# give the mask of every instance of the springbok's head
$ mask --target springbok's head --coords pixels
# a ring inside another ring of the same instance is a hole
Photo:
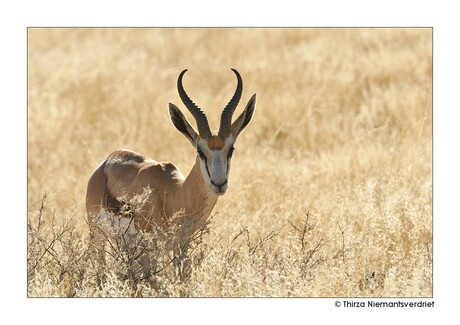
[[[203,111],[189,98],[184,89],[182,83],[183,76],[187,70],[182,71],[178,78],[177,85],[179,94],[183,102],[195,119],[197,124],[198,132],[191,126],[177,106],[171,103],[169,105],[169,114],[174,125],[192,144],[197,151],[197,158],[199,161],[202,175],[207,186],[215,193],[219,195],[224,194],[228,187],[228,179],[231,163],[232,156],[236,139],[240,133],[250,122],[254,112],[256,99],[255,94],[251,97],[241,115],[232,123],[232,115],[240,100],[242,94],[243,86],[241,77],[237,70],[232,69],[237,78],[237,85],[235,93],[227,105],[223,110],[221,117],[220,127],[217,135],[212,134],[207,118]]]

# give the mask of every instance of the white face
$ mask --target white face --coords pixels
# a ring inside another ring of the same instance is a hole
[[[228,178],[230,169],[233,150],[234,138],[230,136],[223,141],[222,139],[214,138],[206,140],[204,139],[199,139],[197,145],[197,150],[200,161],[200,166],[203,177],[206,184],[211,190],[218,195],[221,195],[225,193],[228,187]]]

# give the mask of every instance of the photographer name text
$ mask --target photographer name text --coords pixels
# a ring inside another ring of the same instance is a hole
[[[340,301],[336,301],[335,304],[336,307],[349,308],[434,308],[434,301],[419,301],[415,302],[413,301],[409,302],[401,301],[391,301],[387,302],[383,301],[357,301],[344,300]]]

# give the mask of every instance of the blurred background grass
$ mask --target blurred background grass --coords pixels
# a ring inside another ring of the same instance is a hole
[[[309,285],[300,285],[297,294],[350,295],[358,286],[339,288],[345,274],[366,274],[374,270],[392,280],[380,294],[431,296],[432,154],[432,29],[368,29],[234,28],[142,29],[29,28],[28,33],[28,196],[29,218],[34,218],[43,194],[47,191],[49,208],[65,215],[74,215],[76,224],[85,234],[84,201],[87,181],[95,167],[112,151],[119,148],[133,149],[159,161],[171,161],[187,174],[193,163],[194,149],[170,123],[167,110],[170,101],[183,108],[176,89],[177,75],[185,68],[190,69],[184,78],[185,88],[193,100],[205,110],[212,128],[217,130],[221,111],[233,93],[236,81],[230,68],[238,69],[244,80],[243,96],[236,116],[253,93],[258,93],[255,118],[237,141],[228,194],[218,201],[214,223],[218,229],[208,238],[231,237],[245,225],[260,237],[276,228],[279,250],[287,246],[293,230],[285,220],[301,221],[306,211],[311,211],[319,232],[330,238],[337,237],[339,226],[346,230],[348,243],[353,246],[353,259],[342,274],[331,280],[327,275],[336,267],[325,263]],[[415,283],[409,274],[416,271],[419,276]],[[289,291],[285,288],[277,291],[280,296]],[[193,121],[189,113],[183,110],[189,121]],[[248,279],[257,276],[249,272]]]

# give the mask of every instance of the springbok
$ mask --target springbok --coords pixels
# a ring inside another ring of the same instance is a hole
[[[183,76],[187,70],[183,70],[178,77],[177,86],[181,100],[197,122],[198,133],[190,124],[176,105],[169,103],[169,112],[172,123],[190,142],[197,152],[195,164],[186,178],[176,166],[168,162],[158,162],[130,150],[116,150],[96,168],[88,183],[86,201],[87,214],[91,225],[94,218],[106,212],[109,218],[130,219],[135,229],[150,232],[163,225],[176,213],[181,211],[184,218],[194,221],[194,226],[187,235],[191,235],[207,221],[219,197],[225,193],[228,187],[228,180],[235,141],[241,132],[251,120],[255,109],[256,95],[252,96],[240,116],[232,123],[232,115],[240,100],[243,89],[242,79],[237,70],[232,69],[238,79],[235,93],[221,114],[220,128],[217,134],[212,134],[206,115],[190,98],[185,91],[182,82]],[[120,212],[123,204],[133,196],[141,194],[146,187],[150,189],[148,200],[141,210],[127,215]],[[102,241],[93,228],[90,232],[92,244]]]

